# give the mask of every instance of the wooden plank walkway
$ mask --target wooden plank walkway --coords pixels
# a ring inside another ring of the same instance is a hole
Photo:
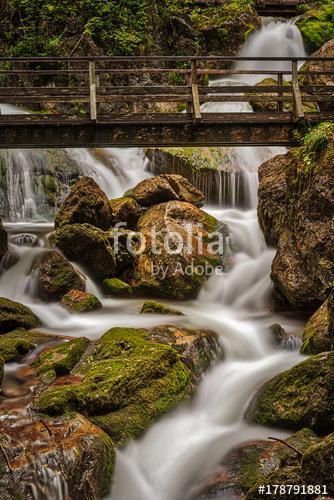
[[[296,145],[295,132],[311,124],[326,120],[334,120],[334,81],[333,58],[276,58],[198,57],[150,57],[37,58],[0,58],[0,104],[19,106],[14,113],[0,115],[0,148],[27,147],[92,147],[105,146],[248,145]],[[270,85],[247,85],[242,82],[250,76],[260,81],[269,76],[274,79]],[[307,71],[299,69],[299,63],[315,61],[317,70]],[[248,101],[255,102],[262,111],[249,112]],[[332,77],[333,85],[321,85],[323,75]],[[233,85],[221,80],[219,85],[215,84],[215,78],[233,78]],[[212,86],[205,85],[208,75],[212,80]],[[207,108],[216,103],[212,112]],[[25,112],[24,108],[31,109],[30,113]],[[239,105],[232,110],[234,102]]]

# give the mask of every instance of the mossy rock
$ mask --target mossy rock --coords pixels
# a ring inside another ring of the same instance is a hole
[[[299,8],[305,11],[297,21],[297,25],[309,47],[315,48],[319,48],[328,41],[334,38],[334,8],[332,0],[317,0],[316,2],[306,3]]]
[[[76,313],[82,313],[94,311],[98,310],[102,308],[102,304],[97,297],[90,293],[84,292],[77,290],[70,290],[69,293],[65,294],[62,298],[60,303],[67,309],[71,312]]]
[[[134,437],[147,428],[161,415],[189,396],[193,389],[190,372],[180,360],[176,350],[165,344],[150,342],[149,331],[130,328],[114,328],[105,333],[78,365],[72,373],[82,379],[76,384],[51,387],[39,395],[35,401],[35,406],[38,411],[52,415],[58,415],[72,410],[82,412],[106,431],[118,443]]]
[[[33,268],[37,275],[38,296],[43,300],[50,301],[54,300],[55,301],[59,300],[67,293],[73,289],[84,291],[85,289],[85,280],[64,257],[57,252],[52,250],[45,253],[35,261]]]
[[[334,432],[326,437],[320,442],[307,449],[307,450],[302,459],[302,475],[306,484],[315,484],[326,485],[329,494],[334,494]]]
[[[5,362],[4,358],[0,355],[0,388],[1,386],[4,375],[4,368]]]
[[[184,315],[181,311],[171,308],[161,303],[151,300],[146,300],[142,306],[140,313],[145,314],[152,314],[173,315]]]
[[[329,320],[328,301],[326,300],[322,306],[311,316],[306,325],[303,333],[301,351],[304,354],[317,354],[326,351],[333,350],[334,338],[329,335]]]
[[[121,296],[132,295],[133,291],[131,286],[125,282],[117,278],[108,278],[110,279],[105,279],[103,282],[103,287],[106,293],[117,296]]]
[[[64,343],[54,348],[42,352],[31,364],[37,376],[40,377],[54,378],[58,376],[68,375],[79,361],[90,344],[89,340],[85,338],[77,338]]]
[[[24,356],[38,346],[48,342],[56,338],[51,335],[46,334],[36,331],[31,330],[27,331],[23,329],[18,329],[11,332],[0,335],[0,355],[6,362],[21,361]]]
[[[90,224],[104,230],[109,228],[112,223],[112,213],[110,205],[105,193],[101,190],[96,182],[91,177],[83,177],[73,185],[69,194],[62,205],[55,218],[55,228],[61,227],[68,224],[83,223]]]
[[[321,434],[331,431],[334,425],[334,352],[329,352],[316,355],[309,358],[290,369],[278,375],[269,381],[262,387],[257,395],[252,415],[255,422],[266,425],[274,425],[297,429],[305,426]]]
[[[69,259],[77,262],[83,266],[92,276],[101,281],[113,275],[116,270],[116,258],[112,246],[109,241],[108,234],[100,229],[88,224],[69,224],[56,230],[50,237],[51,244],[59,248]]]
[[[0,297],[0,334],[9,332],[18,328],[23,328],[27,330],[39,326],[41,323],[38,317],[26,306],[19,303],[6,298]]]

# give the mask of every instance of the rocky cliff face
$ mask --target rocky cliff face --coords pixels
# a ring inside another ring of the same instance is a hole
[[[322,124],[305,136],[303,145],[299,150],[273,158],[260,167],[259,205],[258,209],[260,224],[268,244],[277,245],[277,253],[273,262],[271,275],[275,288],[276,302],[285,307],[305,311],[312,311],[321,305],[330,293],[334,280],[334,244],[333,240],[334,222],[334,154],[333,150],[334,138],[334,127],[330,124]]]

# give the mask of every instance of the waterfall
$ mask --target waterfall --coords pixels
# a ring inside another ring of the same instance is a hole
[[[190,499],[200,484],[230,450],[241,442],[251,439],[266,438],[271,431],[260,426],[251,425],[243,418],[255,392],[264,381],[296,363],[301,357],[298,353],[298,337],[300,325],[282,318],[278,320],[288,330],[292,330],[294,341],[289,342],[286,349],[277,352],[273,346],[267,329],[274,316],[268,312],[268,298],[271,289],[270,268],[274,253],[272,249],[267,249],[257,220],[257,168],[264,161],[284,151],[284,148],[233,148],[233,152],[246,179],[250,210],[242,210],[238,207],[211,211],[218,219],[226,221],[232,233],[234,252],[231,271],[222,276],[214,275],[207,282],[195,303],[189,306],[189,319],[194,325],[212,329],[217,332],[225,354],[225,359],[205,375],[195,399],[161,420],[140,439],[131,443],[117,454],[113,488],[110,498],[114,500],[173,500]],[[241,52],[242,56],[301,56],[305,54],[299,31],[293,24],[266,20],[261,30],[253,34]],[[232,112],[253,111],[248,103],[217,103],[211,102],[202,107],[205,112]],[[234,80],[222,79],[211,83],[215,85],[251,84],[255,82],[243,76]],[[250,67],[248,63],[241,63],[239,67]],[[269,69],[265,62],[259,69]],[[281,432],[275,429],[275,436]]]

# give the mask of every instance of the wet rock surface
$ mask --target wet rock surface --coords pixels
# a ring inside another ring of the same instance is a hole
[[[92,294],[78,290],[71,290],[63,296],[60,303],[67,309],[71,312],[76,313],[82,313],[94,311],[98,310],[102,308],[102,303]]]
[[[37,294],[42,300],[51,301],[58,301],[67,293],[73,289],[84,291],[85,289],[85,280],[62,255],[55,251],[49,251],[44,254],[35,261],[33,268],[35,270],[37,283]]]
[[[18,328],[22,328],[27,330],[39,326],[41,322],[37,316],[26,306],[14,301],[10,300],[6,298],[0,297],[0,334],[9,332]]]
[[[301,352],[304,354],[315,354],[327,351],[333,350],[334,336],[334,330],[330,322],[330,318],[333,314],[332,304],[328,298],[324,303],[311,317],[306,324],[303,334],[302,341]]]

